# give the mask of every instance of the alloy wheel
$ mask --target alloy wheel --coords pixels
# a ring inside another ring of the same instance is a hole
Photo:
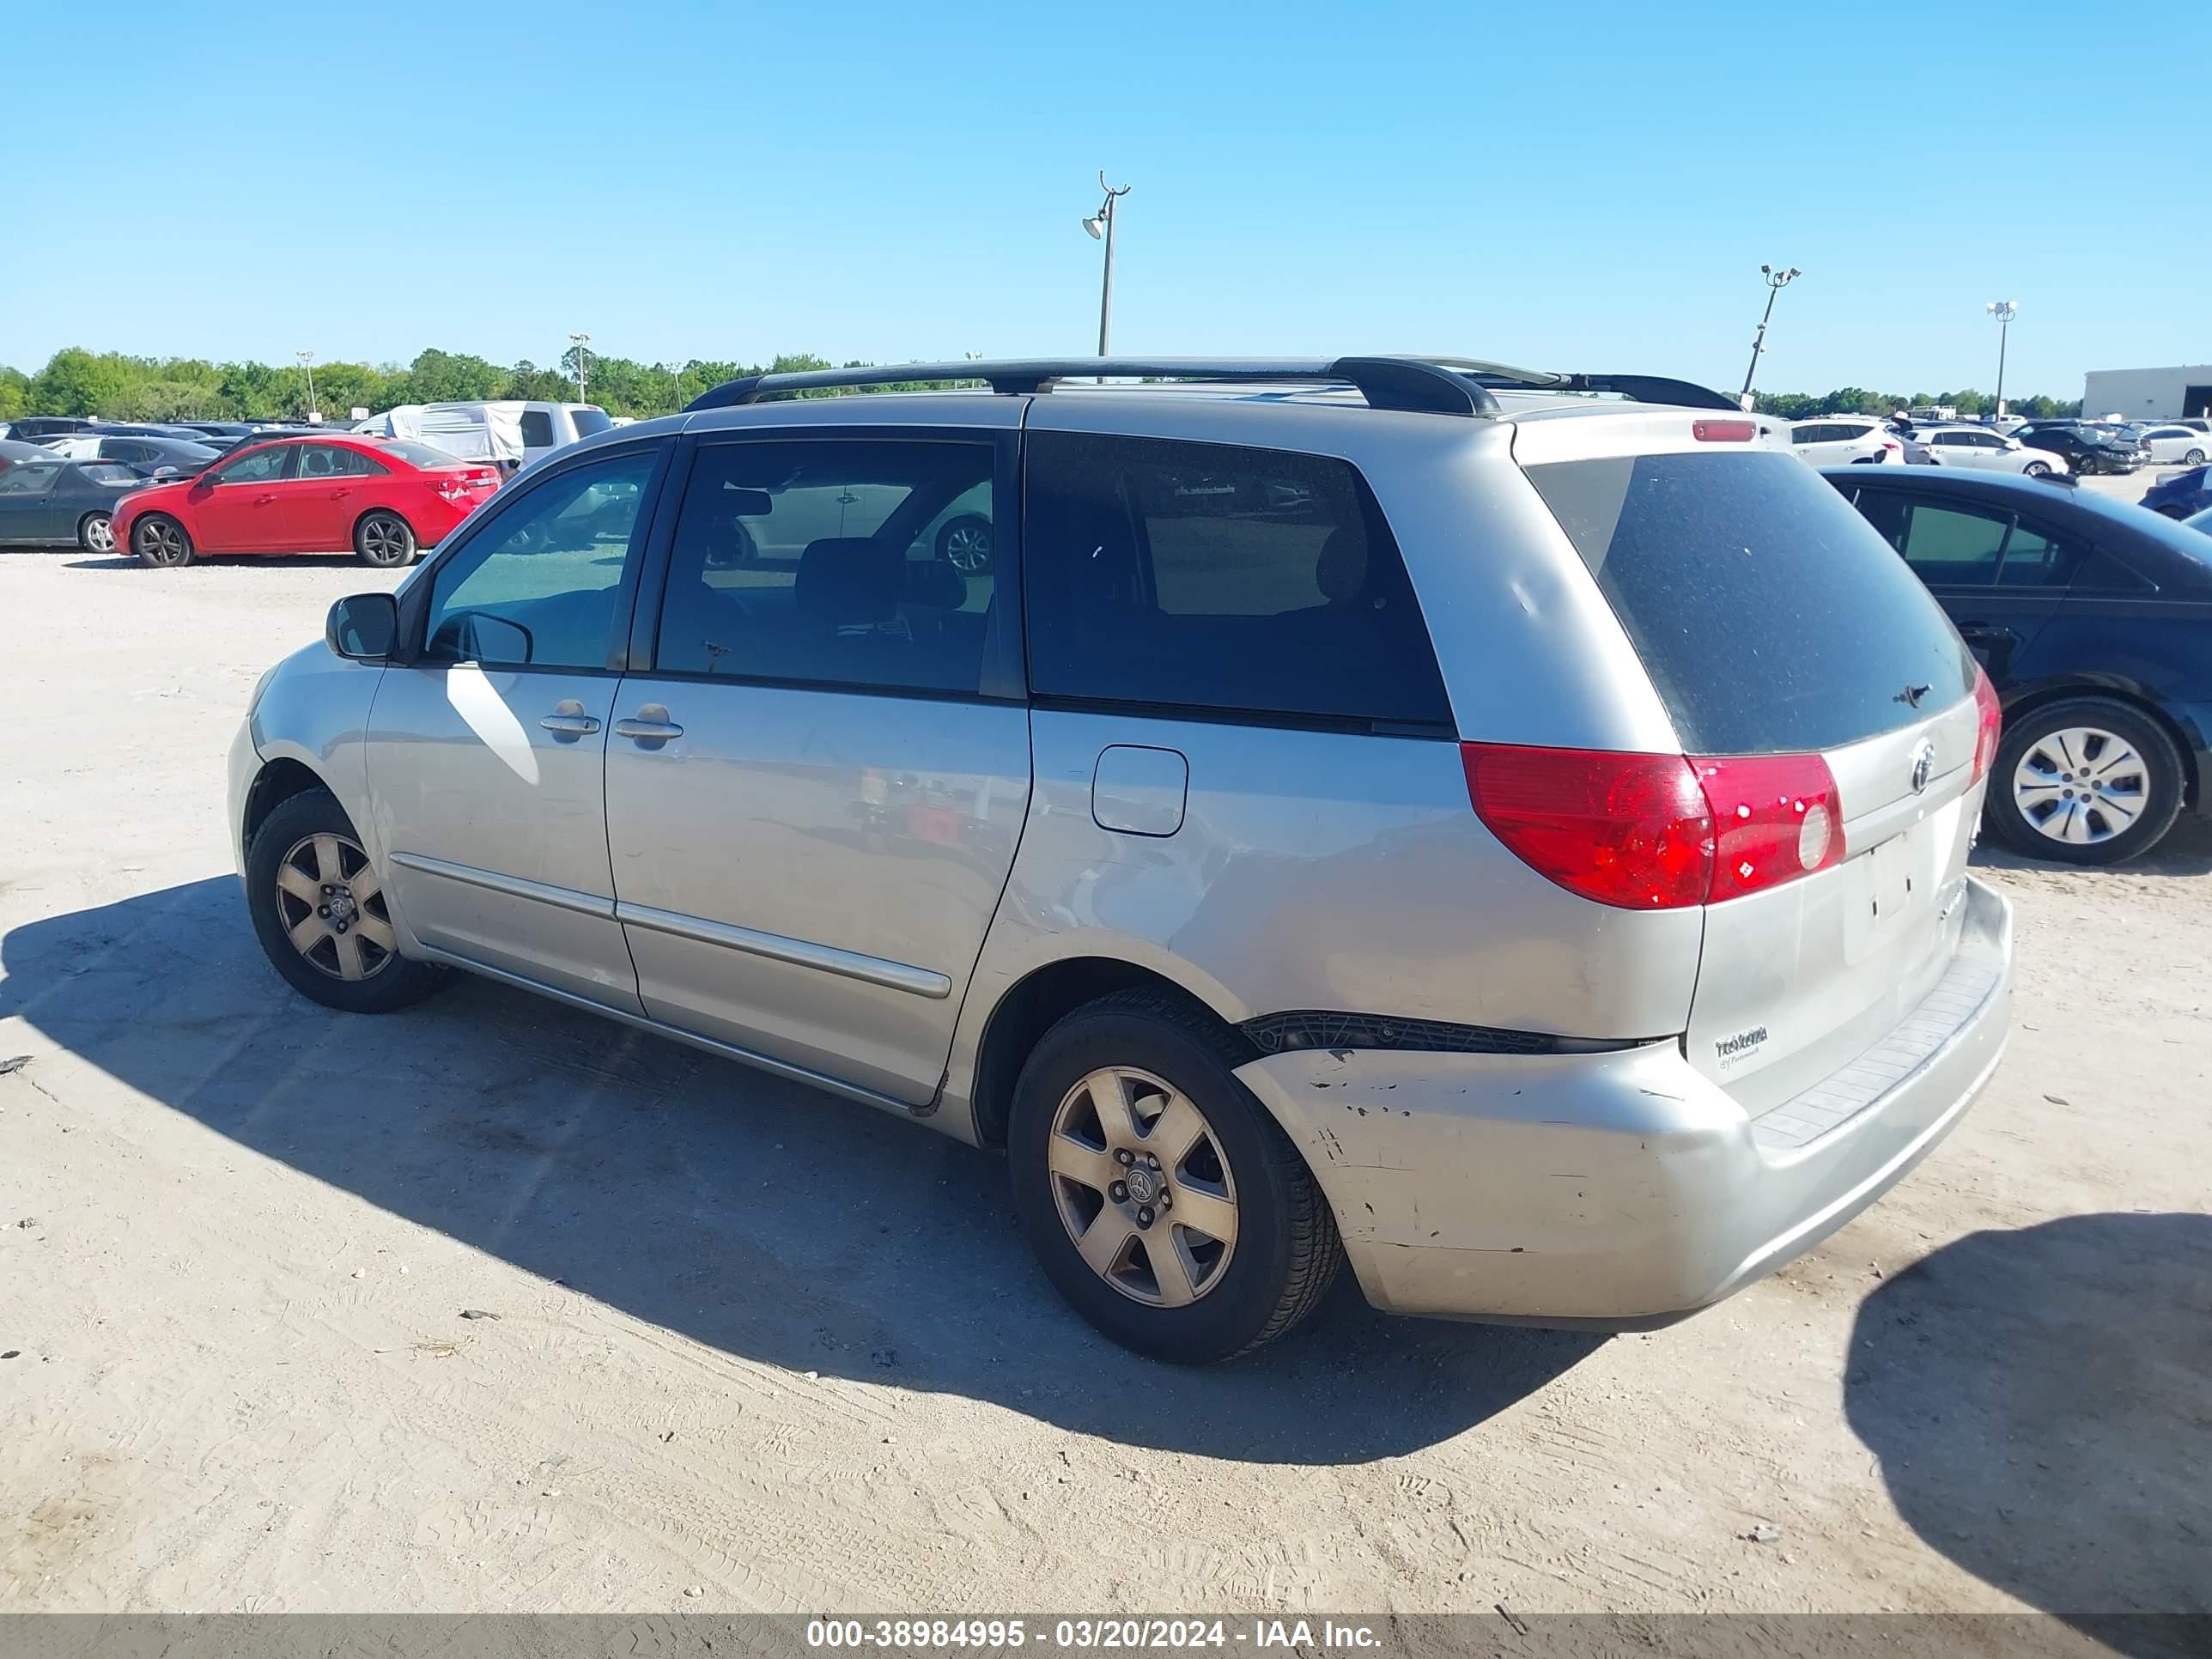
[[[2094,727],[2076,726],[2053,731],[2028,744],[2015,767],[2013,780],[2014,800],[2025,821],[2050,840],[2077,845],[2095,844],[2123,834],[2135,823],[2148,805],[2152,781],[2148,766],[2130,743],[2112,732]]]
[[[975,525],[958,525],[951,528],[945,538],[945,558],[963,574],[977,574],[988,564],[991,555],[991,537],[988,529]]]
[[[189,557],[189,547],[180,527],[164,520],[156,520],[143,523],[137,531],[136,540],[138,551],[150,563],[161,566],[176,566],[184,564]]]
[[[397,520],[384,515],[375,515],[368,520],[362,526],[361,533],[363,550],[370,562],[380,565],[398,564],[408,556],[409,537],[406,528]]]
[[[301,838],[277,862],[277,917],[293,946],[307,963],[333,978],[356,981],[374,976],[397,959],[396,943],[380,880],[365,851],[349,837],[325,832]]]
[[[1238,1208],[1235,1183],[1219,1139],[1197,1104],[1164,1079],[1133,1067],[1108,1066],[1084,1076],[1060,1102],[1051,1125],[1048,1163],[1055,1207],[1080,1256],[1097,1275],[1124,1296],[1151,1307],[1182,1308],[1202,1298],[1221,1283],[1237,1244]]]
[[[86,520],[83,532],[85,544],[88,550],[97,553],[109,553],[114,550],[115,542],[112,520],[107,514],[94,514]]]

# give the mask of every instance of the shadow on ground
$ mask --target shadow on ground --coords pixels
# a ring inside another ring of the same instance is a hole
[[[2166,836],[2146,854],[2111,868],[2122,875],[2164,877],[2202,875],[2212,872],[2212,819],[2185,807]],[[2100,870],[2022,856],[1985,833],[1972,859],[1975,866],[2019,871],[2059,872],[2093,877],[2101,873]]]
[[[2212,1216],[2191,1213],[2106,1213],[2073,1217],[2016,1231],[1979,1231],[1942,1248],[1882,1285],[1861,1305],[1850,1346],[1845,1401],[1852,1429],[1877,1455],[1895,1506],[1925,1541],[1978,1577],[2130,1654],[2181,1652],[2170,1643],[2212,1634],[2203,1620],[2185,1628],[2113,1615],[2212,1613]]]
[[[1098,1338],[1049,1291],[1014,1226],[1001,1160],[884,1115],[523,994],[465,977],[416,1010],[381,1018],[337,1015],[291,993],[258,953],[234,879],[198,882],[17,928],[5,938],[0,1015],[21,1014],[40,1034],[145,1094],[317,1179],[660,1326],[750,1359],[987,1400],[1073,1431],[1151,1447],[1256,1462],[1348,1462],[1405,1454],[1454,1436],[1542,1387],[1599,1346],[1587,1335],[1383,1319],[1366,1307],[1347,1279],[1299,1334],[1239,1364],[1192,1372],[1139,1360]]]

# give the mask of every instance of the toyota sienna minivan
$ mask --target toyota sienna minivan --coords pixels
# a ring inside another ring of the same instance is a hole
[[[1127,1346],[1180,1362],[1233,1356],[1296,1326],[1346,1261],[1371,1304],[1395,1312],[1616,1329],[1662,1324],[1726,1297],[1815,1243],[1879,1196],[1955,1124],[2001,1057],[2011,989],[2008,908],[1966,867],[1999,725],[1989,683],[1918,580],[1767,420],[1688,383],[1408,357],[1297,362],[1082,360],[834,371],[730,381],[678,415],[600,434],[532,468],[388,593],[340,600],[326,635],[265,675],[231,755],[231,819],[253,926],[283,978],[335,1009],[396,1011],[462,969],[874,1105],[1008,1156],[1015,1209],[1046,1273],[1082,1314]],[[791,398],[894,377],[981,389]],[[951,560],[942,532],[957,519],[988,537],[989,559]]]

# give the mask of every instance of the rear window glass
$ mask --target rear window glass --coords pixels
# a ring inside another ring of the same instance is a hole
[[[611,429],[612,423],[610,416],[603,410],[595,407],[578,407],[570,410],[573,423],[580,439],[588,437]]]
[[[520,416],[520,430],[522,443],[527,447],[548,447],[556,443],[550,415],[543,410],[524,410]]]
[[[1689,752],[1722,755],[1828,749],[1909,725],[1971,691],[1976,665],[1931,596],[1870,526],[1818,474],[1787,453],[1680,453],[1532,465],[1527,471],[1577,548],[1630,636]],[[1905,689],[1930,688],[1917,710]]]
[[[421,442],[404,440],[380,441],[380,448],[418,468],[443,468],[464,465],[463,459],[447,451]]]
[[[1430,640],[1389,526],[1357,471],[1342,460],[1254,448],[1039,432],[1029,438],[1024,562],[1032,687],[1040,695],[1285,716],[1445,726],[1451,714]]]

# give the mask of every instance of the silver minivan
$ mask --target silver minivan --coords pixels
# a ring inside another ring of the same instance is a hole
[[[1769,422],[1686,383],[1403,357],[1301,362],[1071,360],[756,376],[550,459],[471,519],[397,590],[339,601],[326,635],[264,676],[231,757],[231,822],[253,923],[273,964],[299,992],[346,1011],[397,1010],[461,968],[900,1114],[1009,1156],[1014,1206],[1047,1274],[1116,1340],[1176,1361],[1232,1356],[1295,1326],[1347,1260],[1367,1299],[1389,1311],[1614,1329],[1662,1324],[1728,1296],[1837,1229],[1907,1171],[1958,1121],[2001,1057],[2011,988],[2008,908],[1966,869],[1998,727],[1988,682],[1922,585]],[[988,389],[793,399],[893,375]]]

